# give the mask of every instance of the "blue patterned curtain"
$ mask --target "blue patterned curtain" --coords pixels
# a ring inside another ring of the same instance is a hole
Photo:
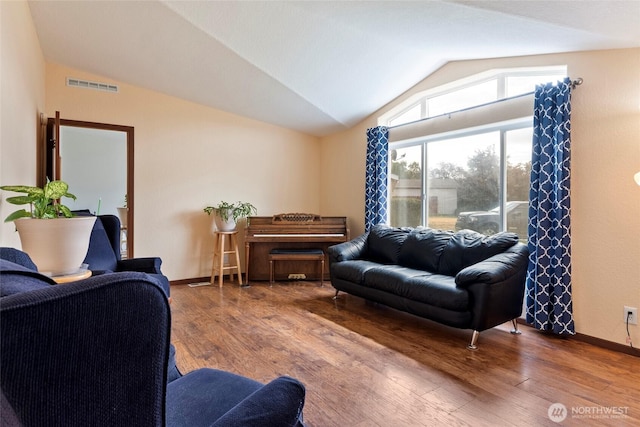
[[[388,138],[389,132],[386,127],[379,126],[367,130],[366,176],[365,185],[365,231],[369,231],[374,225],[387,222],[387,200],[388,196],[387,192],[388,168]]]
[[[530,255],[527,276],[527,306],[526,321],[538,329],[560,334],[575,334],[572,311],[571,280],[570,195],[570,114],[571,82],[568,78],[556,85],[550,83],[536,87],[535,94],[534,123],[528,237],[528,244]]]

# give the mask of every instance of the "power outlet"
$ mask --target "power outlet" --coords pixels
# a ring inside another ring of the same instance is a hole
[[[635,307],[624,306],[624,321],[626,324],[628,318],[629,325],[630,324],[637,325],[638,323],[638,315],[637,308]],[[628,317],[629,313],[632,315]]]

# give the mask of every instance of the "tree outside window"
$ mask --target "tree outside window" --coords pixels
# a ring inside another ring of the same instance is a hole
[[[490,235],[503,230],[516,232],[522,240],[526,240],[526,228],[530,166],[527,149],[530,145],[531,127],[524,127],[520,129],[500,129],[461,137],[419,142],[412,145],[393,149],[391,162],[390,221],[393,226],[414,226],[425,225],[432,228],[451,230],[466,228]],[[503,208],[501,195],[504,191],[506,197]],[[501,151],[506,153],[504,160],[500,155]],[[426,158],[427,168],[422,167]],[[505,150],[500,149],[504,143]]]

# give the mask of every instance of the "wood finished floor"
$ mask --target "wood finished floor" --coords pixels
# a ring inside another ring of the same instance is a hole
[[[279,375],[290,375],[303,382],[307,390],[304,417],[308,427],[340,426],[375,427],[418,426],[573,426],[594,425],[627,426],[640,425],[640,358],[604,349],[582,342],[545,335],[523,325],[520,337],[510,334],[508,324],[481,333],[477,352],[465,349],[472,333],[450,328],[342,293],[339,300],[333,301],[334,290],[328,283],[320,287],[318,282],[252,283],[247,289],[226,281],[222,290],[217,286],[190,287],[186,285],[172,286],[172,341],[177,349],[177,363],[183,373],[202,367],[211,367],[231,371],[266,383]],[[552,403],[562,403],[568,410],[568,416],[560,425],[550,420],[548,410]],[[624,417],[602,414],[586,415],[594,410],[617,411]]]

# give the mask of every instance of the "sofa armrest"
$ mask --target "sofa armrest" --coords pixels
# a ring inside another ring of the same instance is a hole
[[[485,260],[462,269],[455,277],[455,282],[457,286],[463,288],[475,283],[481,283],[492,284],[502,282],[524,270],[526,271],[528,260],[528,252],[527,247],[523,244],[516,244],[504,252],[493,256]]]
[[[519,243],[504,252],[461,270],[456,277],[456,285],[462,288],[466,288],[470,296],[472,318],[470,328],[479,332],[516,318],[521,315],[525,288],[525,281],[528,262],[528,250],[526,245]]]
[[[302,426],[302,414],[305,398],[305,388],[303,384],[292,378],[283,376],[273,380],[248,396],[217,420],[212,426],[217,427],[232,427],[236,426],[251,427],[274,426]]]
[[[162,262],[161,258],[157,257],[145,257],[141,258],[135,258],[122,260],[118,261],[117,267],[117,271],[134,271],[147,273],[154,274],[161,274],[161,266]]]
[[[98,276],[72,283],[54,286],[4,297],[0,307],[1,339],[0,346],[2,391],[23,425],[162,425],[164,421],[166,365],[169,349],[170,316],[168,302],[162,290],[143,273],[121,273]],[[11,280],[3,275],[3,280]]]
[[[329,262],[330,264],[332,263],[363,258],[362,257],[366,251],[368,234],[367,232],[349,241],[331,246],[327,249]]]

